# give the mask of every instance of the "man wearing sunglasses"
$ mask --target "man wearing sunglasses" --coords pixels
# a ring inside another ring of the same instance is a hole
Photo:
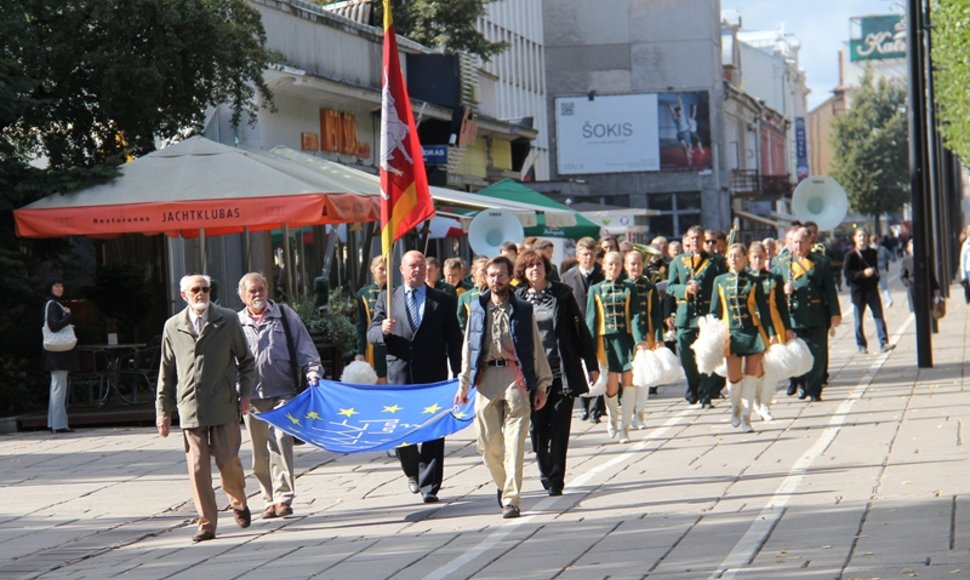
[[[191,538],[195,543],[215,539],[218,507],[212,485],[211,460],[215,458],[221,477],[221,484],[229,499],[237,526],[248,528],[252,520],[245,491],[244,474],[239,455],[241,440],[240,415],[246,415],[256,382],[256,367],[236,312],[210,303],[211,279],[203,275],[187,275],[180,280],[180,294],[188,306],[167,320],[163,330],[156,404],[156,425],[161,436],[168,437],[172,414],[177,408],[196,509],[199,515],[197,533]]]

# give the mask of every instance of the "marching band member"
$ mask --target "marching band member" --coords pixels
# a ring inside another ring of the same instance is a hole
[[[768,270],[768,251],[762,243],[756,241],[751,244],[748,251],[749,272],[752,279],[760,283],[764,291],[770,315],[769,319],[762,321],[766,324],[770,323],[774,330],[773,340],[779,343],[788,341],[795,336],[790,328],[789,315],[787,304],[787,298],[783,291],[784,279]],[[755,398],[755,410],[764,421],[771,421],[770,405],[776,388],[774,383],[762,380]]]
[[[710,313],[723,321],[728,331],[728,337],[725,352],[728,386],[730,391],[732,428],[740,426],[743,432],[751,432],[750,414],[760,382],[763,378],[763,354],[774,331],[773,326],[761,323],[770,318],[762,284],[746,271],[747,258],[745,245],[735,243],[728,248],[726,256],[729,272],[715,278],[711,300]]]
[[[617,397],[622,382],[625,417],[632,417],[632,410],[635,404],[635,388],[632,383],[632,364],[635,342],[639,348],[647,348],[638,304],[639,300],[636,288],[632,282],[621,279],[623,258],[619,252],[611,251],[605,254],[603,262],[604,280],[590,288],[587,300],[586,319],[591,333],[600,343],[600,360],[605,360],[608,371],[607,391],[605,397],[608,420],[608,434],[613,439],[620,433],[620,443],[629,443],[629,422],[624,420],[621,433],[619,426],[619,411]]]
[[[703,408],[713,408],[712,398],[717,397],[720,389],[718,381],[710,376],[700,374],[697,369],[695,353],[690,347],[698,335],[698,319],[708,313],[714,279],[727,271],[723,257],[706,251],[702,248],[704,229],[700,226],[691,226],[684,237],[685,243],[690,246],[686,253],[678,256],[670,262],[668,283],[666,293],[676,298],[677,304],[675,323],[677,330],[677,350],[689,384],[684,398],[691,404],[700,402]]]
[[[657,344],[662,344],[663,326],[663,313],[657,289],[653,283],[644,273],[643,255],[638,251],[634,250],[624,254],[624,266],[628,279],[636,287],[638,300],[637,307],[639,311],[641,324],[645,324],[645,339],[650,349],[656,348]],[[645,405],[650,393],[647,388],[635,386],[629,395],[625,386],[621,400],[623,423],[637,429],[643,428],[645,422],[646,412]]]
[[[378,377],[378,384],[387,384],[386,356],[386,347],[382,344],[372,344],[367,341],[366,334],[367,329],[373,317],[375,303],[381,291],[385,290],[387,279],[386,266],[383,256],[376,256],[371,260],[370,271],[374,282],[358,290],[356,298],[356,322],[357,338],[355,360],[360,361],[365,361],[373,367]]]
[[[778,257],[772,272],[785,279],[784,291],[790,302],[789,313],[790,326],[798,337],[805,340],[814,358],[812,370],[794,380],[801,388],[800,399],[809,398],[813,401],[821,401],[821,394],[828,357],[826,335],[829,327],[834,328],[841,323],[841,312],[828,260],[810,251],[810,232],[802,226],[791,234],[791,251]]]
[[[486,267],[489,259],[485,257],[479,257],[472,260],[471,271],[471,276],[474,283],[473,287],[464,292],[458,299],[457,310],[460,330],[464,333],[467,322],[473,301],[478,297],[487,284],[485,273]]]

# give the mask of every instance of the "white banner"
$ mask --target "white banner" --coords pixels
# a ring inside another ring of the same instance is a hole
[[[558,173],[564,175],[574,174],[660,171],[660,151],[658,131],[658,99],[656,94],[632,94],[628,95],[556,98],[557,154]]]

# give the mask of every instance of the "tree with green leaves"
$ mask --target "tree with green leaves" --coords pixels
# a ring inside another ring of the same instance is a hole
[[[255,113],[253,99],[256,92],[271,97],[261,75],[270,62],[260,15],[244,0],[76,0],[69,2],[38,2],[34,0],[4,0],[0,19],[20,25],[16,32],[2,40],[0,60],[15,63],[31,88],[20,96],[33,100],[14,122],[2,127],[4,137],[16,143],[21,152],[38,152],[47,157],[52,167],[90,165],[122,153],[138,156],[155,150],[156,139],[177,136],[181,130],[201,127],[207,106],[230,103],[237,123],[244,112]]]
[[[909,200],[907,101],[906,87],[899,81],[890,81],[884,78],[874,81],[872,72],[866,72],[859,87],[852,91],[849,109],[834,119],[831,140],[834,162],[829,174],[842,185],[847,192],[852,212],[875,216],[897,211]]]
[[[257,93],[272,101],[262,76],[271,59],[259,13],[244,0],[75,0],[56,2],[32,0],[1,0],[0,5],[0,269],[0,291],[7,305],[0,317],[0,417],[22,411],[45,397],[43,372],[38,372],[43,273],[61,269],[66,277],[79,274],[78,244],[63,239],[28,241],[15,239],[12,211],[47,194],[74,190],[112,178],[123,155],[142,155],[155,149],[156,140],[174,138],[203,125],[207,106],[229,102],[236,122],[255,113],[254,97]],[[49,165],[44,170],[30,165],[31,159],[45,158]]]
[[[970,52],[970,0],[935,0],[931,11],[932,25],[932,55],[934,89],[941,132],[947,148],[954,152],[964,165],[970,163],[970,93],[966,90],[970,81],[970,61],[967,57]]]
[[[391,8],[397,33],[403,36],[430,47],[441,47],[452,52],[462,51],[479,56],[486,61],[507,48],[507,42],[491,42],[476,28],[477,20],[486,14],[485,5],[495,0],[391,0]],[[383,26],[383,0],[371,0],[374,8],[372,25]],[[321,5],[333,4],[343,0],[316,0]]]

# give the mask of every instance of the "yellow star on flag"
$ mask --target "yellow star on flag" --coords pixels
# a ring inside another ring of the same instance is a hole
[[[306,414],[306,418],[315,420],[320,419],[320,416],[316,411],[312,411]]]
[[[300,424],[300,420],[289,413],[287,413],[287,417],[293,424],[298,425]]]
[[[457,411],[453,414],[455,418],[459,419],[463,419],[467,416],[464,412],[458,411]]]
[[[389,406],[384,406],[383,408],[383,412],[391,413],[395,413],[403,408],[396,404],[395,405]]]
[[[438,413],[436,412],[442,408],[436,403],[435,404],[429,407],[424,408],[423,413],[426,414],[433,414]]]
[[[353,408],[350,408],[346,409],[340,409],[339,414],[347,417],[351,417],[356,414],[360,414]]]

